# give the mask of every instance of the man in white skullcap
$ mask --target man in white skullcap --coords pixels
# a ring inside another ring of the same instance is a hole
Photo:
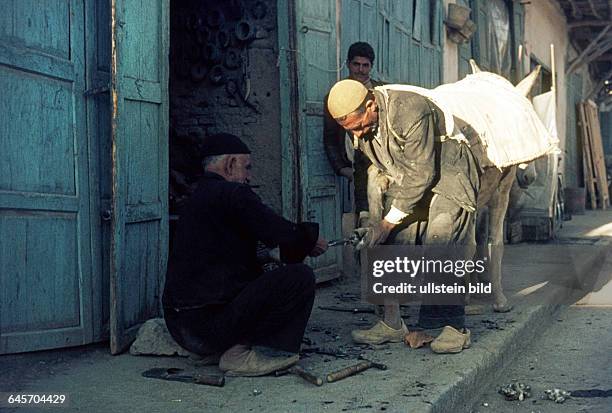
[[[469,259],[475,248],[475,213],[480,171],[479,162],[466,143],[445,137],[444,114],[433,102],[418,93],[383,87],[370,91],[359,82],[351,80],[342,80],[334,85],[329,94],[328,105],[330,113],[339,125],[357,138],[360,149],[389,180],[391,184],[384,191],[384,219],[377,223],[372,223],[367,238],[370,247],[380,244],[409,245],[414,243],[414,220],[421,213],[427,217],[417,236],[417,244],[459,247]],[[448,305],[424,297],[419,314],[419,326],[429,329],[444,328],[431,345],[432,351],[440,353],[457,353],[470,346],[470,332],[465,327],[465,312],[463,303]],[[401,317],[397,301],[385,301],[384,318],[368,330],[353,330],[352,335],[355,342],[371,344],[402,341],[408,331]]]

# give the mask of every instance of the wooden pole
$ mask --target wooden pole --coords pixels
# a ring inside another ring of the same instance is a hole
[[[523,63],[523,45],[519,43],[518,50],[518,57],[517,78],[517,82],[521,82],[519,81],[522,80],[524,72]]]
[[[555,61],[554,44],[551,43],[550,46],[551,66],[552,78],[552,82],[551,89],[556,95],[556,80]]]

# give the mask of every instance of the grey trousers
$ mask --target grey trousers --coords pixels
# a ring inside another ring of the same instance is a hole
[[[429,193],[416,208],[415,213],[409,216],[392,231],[386,243],[398,245],[416,245],[449,246],[452,251],[453,259],[471,259],[474,255],[476,249],[475,230],[475,213],[466,210],[453,201],[437,194]],[[419,325],[424,328],[437,328],[449,325],[459,329],[463,328],[465,323],[465,305],[439,305],[435,296],[426,296],[421,305],[419,313]],[[440,275],[433,274],[431,276],[440,279]],[[386,209],[391,208],[389,203]]]

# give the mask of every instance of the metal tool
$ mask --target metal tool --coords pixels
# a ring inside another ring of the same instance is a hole
[[[299,376],[305,380],[317,386],[321,386],[323,384],[323,380],[321,378],[314,375],[306,371],[300,366],[294,366],[290,368],[285,370],[276,371],[275,374],[276,377],[282,376],[288,374],[294,374]]]
[[[356,374],[366,370],[372,367],[382,370],[386,370],[387,366],[384,364],[374,362],[364,359],[364,361],[337,371],[331,373],[327,375],[327,382],[331,383],[338,381]]]
[[[356,247],[362,242],[368,230],[367,228],[358,228],[353,231],[353,233],[350,237],[333,240],[328,242],[328,247],[338,246],[343,245],[341,246],[350,245]]]
[[[225,381],[225,376],[198,374],[200,373],[188,374],[181,374],[184,369],[176,368],[153,368],[142,373],[142,377],[161,379],[171,381],[176,381],[220,387],[224,387]]]

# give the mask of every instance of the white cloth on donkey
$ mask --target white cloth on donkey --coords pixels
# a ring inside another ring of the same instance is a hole
[[[487,72],[481,72],[467,77],[457,82],[443,85],[431,90],[408,85],[387,85],[376,88],[386,96],[389,90],[408,91],[421,94],[431,100],[445,115],[447,137],[461,139],[454,127],[451,114],[465,121],[478,133],[489,160],[499,168],[531,161],[543,155],[557,151],[558,139],[550,134],[536,113],[531,102],[518,91],[509,81],[498,75]]]

